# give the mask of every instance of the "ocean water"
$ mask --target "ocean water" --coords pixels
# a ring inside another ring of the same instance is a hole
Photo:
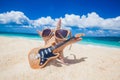
[[[42,40],[42,38],[37,34],[30,34],[18,33],[6,33],[2,32],[2,34],[0,31],[0,36],[8,37],[12,37],[15,38],[13,37],[20,38],[24,38],[37,40]]]
[[[83,37],[83,40],[78,43],[89,45],[89,44],[101,46],[113,47],[120,48],[120,37]]]
[[[109,47],[113,47],[120,48],[120,37],[81,37],[83,38],[82,41],[78,42],[79,44],[92,45],[105,46]],[[12,33],[0,33],[0,36],[13,37],[24,38],[38,40],[42,40],[42,38],[37,34],[26,34]]]

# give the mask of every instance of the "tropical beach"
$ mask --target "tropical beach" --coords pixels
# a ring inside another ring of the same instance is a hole
[[[120,4],[120,0],[80,0],[25,0],[21,1],[17,0],[9,1],[11,0],[0,0],[0,80],[119,80],[120,78]]]
[[[28,54],[31,49],[38,47],[42,47],[44,44],[44,42],[40,40],[29,39],[18,37],[19,38],[11,37],[7,37],[1,36],[0,39],[0,62],[0,80],[8,80],[6,79],[13,80],[36,80],[57,80],[55,79],[62,80],[81,80],[79,79],[86,80],[116,80],[120,79],[120,48],[107,47],[103,46],[88,45],[78,44],[77,43],[73,44],[71,50],[69,50],[69,46],[65,48],[64,53],[64,59],[67,64],[67,65],[62,64],[58,59],[54,60],[53,60],[49,63],[48,63],[46,67],[41,69],[32,69],[29,64],[28,59]]]

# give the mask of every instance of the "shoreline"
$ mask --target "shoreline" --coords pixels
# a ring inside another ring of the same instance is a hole
[[[96,43],[91,44],[93,43],[85,44],[87,43],[83,43],[80,41],[74,44],[89,46],[93,46],[100,47],[111,48],[115,48],[120,49],[120,46],[115,46],[104,44],[103,44],[98,43],[100,44]],[[18,37],[14,36],[10,37],[12,36],[0,36],[0,38],[15,38],[29,40],[33,40],[37,41],[44,42],[42,38],[32,38],[26,37],[22,37],[16,36]]]

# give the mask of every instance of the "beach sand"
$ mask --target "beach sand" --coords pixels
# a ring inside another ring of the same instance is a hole
[[[120,78],[120,48],[101,47],[99,46],[89,45],[73,44],[71,50],[69,50],[69,46],[65,48],[64,53],[65,58],[65,62],[69,64],[68,65],[64,65],[59,62],[58,60],[54,60],[49,63],[45,68],[41,69],[31,69],[28,62],[28,54],[31,49],[42,46],[44,45],[42,41],[37,40],[33,40],[22,38],[16,38],[0,37],[0,80],[119,80]]]

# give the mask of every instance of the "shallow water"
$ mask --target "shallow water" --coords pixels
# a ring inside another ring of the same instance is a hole
[[[81,37],[83,38],[82,41],[78,42],[80,44],[93,45],[105,46],[110,47],[115,47],[120,48],[120,37]],[[12,33],[0,33],[0,36],[13,37],[25,38],[29,39],[42,40],[42,38],[37,34],[26,34]]]

